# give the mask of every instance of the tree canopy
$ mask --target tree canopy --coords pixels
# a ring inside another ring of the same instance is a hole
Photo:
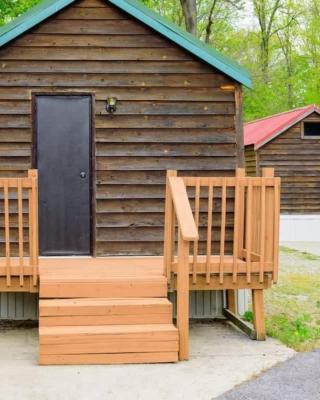
[[[182,27],[195,34],[203,41],[211,45],[224,54],[236,60],[251,72],[254,85],[253,91],[245,89],[244,115],[246,120],[250,120],[312,103],[320,103],[320,0],[173,0],[141,0],[149,7]],[[0,0],[0,24],[4,24],[24,12],[40,0]]]

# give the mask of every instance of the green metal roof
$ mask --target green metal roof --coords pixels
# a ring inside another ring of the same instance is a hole
[[[139,0],[106,0],[132,16],[177,44],[178,45],[227,75],[232,78],[248,87],[253,87],[249,73],[237,63],[229,58],[224,56],[211,47],[205,44],[194,36],[185,31],[145,6]],[[0,28],[0,46],[4,45],[67,6],[77,0],[44,0],[24,14]]]

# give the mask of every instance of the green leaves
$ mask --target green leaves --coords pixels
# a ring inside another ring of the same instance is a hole
[[[3,25],[9,22],[16,17],[27,11],[29,9],[41,1],[39,0],[0,0],[0,25]]]

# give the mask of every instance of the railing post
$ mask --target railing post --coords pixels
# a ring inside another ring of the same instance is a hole
[[[165,210],[164,233],[164,273],[167,277],[168,283],[169,285],[171,282],[171,267],[173,251],[174,241],[174,228],[175,230],[174,223],[174,213],[172,196],[169,183],[169,177],[177,177],[177,171],[173,170],[167,170],[166,180],[165,203]]]
[[[236,181],[234,197],[234,219],[233,242],[233,282],[236,283],[238,275],[237,264],[239,256],[239,252],[243,249],[244,222],[244,190],[241,186],[239,182],[239,178],[245,178],[245,168],[237,168],[235,178],[236,176]],[[235,289],[230,289],[226,291],[227,301],[227,306],[229,310],[235,314],[237,314],[237,297],[238,291]]]
[[[275,201],[275,187],[271,186],[265,185],[263,189],[261,186],[261,191],[263,191],[263,199],[264,203],[260,210],[264,213],[263,217],[261,214],[260,235],[260,247],[263,246],[259,250],[263,252],[260,255],[262,264],[260,267],[260,282],[263,272],[264,262],[275,262],[275,258],[277,252],[275,248],[275,238],[274,234],[276,206]],[[256,335],[257,340],[265,340],[266,334],[264,311],[263,289],[252,289],[252,305],[253,309],[254,325],[256,331]],[[274,178],[274,168],[262,168],[262,178]]]
[[[274,221],[275,205],[274,188],[266,185],[265,190],[265,227],[264,238],[264,262],[274,263]],[[274,178],[274,168],[262,168],[262,177],[267,178]]]
[[[253,289],[252,292],[252,301],[253,315],[254,325],[256,333],[256,339],[260,341],[262,341],[266,339],[265,317],[264,312],[264,302],[263,289]]]
[[[4,185],[4,189],[3,193],[4,197],[4,220],[5,224],[4,228],[5,244],[6,269],[6,281],[7,287],[11,287],[11,264],[10,243],[10,224],[9,217],[10,213],[9,208],[9,184],[8,179],[5,179]]]
[[[36,286],[38,281],[38,170],[28,170],[28,176],[32,181],[31,189],[29,192],[29,241],[31,241],[30,246],[30,258],[32,266],[33,274],[33,285]]]
[[[189,357],[189,245],[189,241],[183,240],[180,229],[179,228],[178,251],[177,282],[177,326],[179,333],[179,360],[187,360]]]

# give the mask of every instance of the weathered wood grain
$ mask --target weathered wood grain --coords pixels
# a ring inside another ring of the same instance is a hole
[[[38,93],[91,93],[94,99],[94,145],[96,173],[96,232],[98,239],[96,246],[96,255],[121,254],[160,254],[162,250],[161,240],[163,224],[165,171],[170,168],[179,170],[184,175],[232,175],[239,159],[237,132],[240,118],[236,117],[235,92],[223,90],[221,86],[235,83],[231,79],[177,46],[173,43],[114,7],[101,0],[84,0],[76,2],[0,50],[0,176],[24,176],[32,164],[32,97]],[[117,97],[118,107],[115,115],[106,114],[105,103],[108,96]],[[17,204],[13,201],[10,206],[14,222],[17,217]],[[13,232],[12,250],[17,252],[17,234]],[[200,224],[206,209],[206,204],[200,204]],[[220,204],[214,204],[214,213],[220,212]],[[227,203],[227,212],[232,213],[233,204]],[[227,213],[227,229],[231,229],[231,220]],[[226,236],[226,247],[230,246],[231,236]],[[109,242],[110,232],[114,230],[114,239]],[[129,228],[129,232],[125,235],[123,230]],[[5,250],[0,242],[0,252]],[[213,215],[220,224],[218,215]]]

